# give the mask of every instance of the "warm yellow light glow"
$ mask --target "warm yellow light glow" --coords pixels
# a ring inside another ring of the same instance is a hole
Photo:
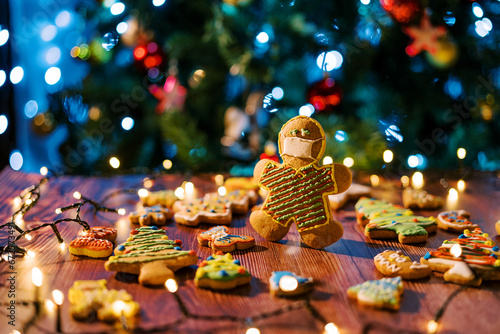
[[[186,182],[184,188],[185,188],[185,192],[188,196],[189,195],[193,194],[194,190],[194,184],[191,182]]]
[[[436,321],[432,320],[428,322],[427,327],[427,332],[430,334],[435,334],[437,332],[438,324]]]
[[[119,317],[124,313],[125,307],[126,306],[125,302],[121,300],[118,300],[112,303],[112,309],[115,316]]]
[[[32,239],[32,236],[28,233],[29,234],[25,234],[25,238],[29,241],[33,240]]]
[[[384,162],[388,163],[392,162],[393,158],[393,156],[394,156],[392,151],[390,150],[385,150],[383,153],[383,158]]]
[[[44,302],[45,307],[48,312],[51,313],[54,311],[55,307],[55,305],[53,301],[49,299],[46,299]]]
[[[149,191],[147,189],[141,188],[143,189],[139,189],[138,192],[139,197],[144,198],[148,196],[149,195]]]
[[[183,200],[185,197],[185,193],[184,188],[180,187],[178,187],[174,192],[175,196],[181,200]]]
[[[373,187],[377,187],[378,186],[380,182],[380,178],[376,175],[374,174],[370,176],[370,182]]]
[[[36,253],[33,251],[29,250],[27,253],[27,259],[33,259],[35,257]]]
[[[333,160],[331,156],[325,156],[323,159],[323,165],[325,165],[332,164],[333,162]]]
[[[450,200],[454,200],[458,199],[458,193],[456,189],[452,188],[450,188],[449,191],[448,197]]]
[[[56,289],[52,291],[52,296],[55,304],[58,305],[62,305],[64,300],[64,295],[61,291]]]
[[[57,208],[56,210],[55,208],[55,213],[57,214],[61,214],[62,212],[61,208]]]
[[[169,292],[174,293],[178,290],[178,286],[177,282],[173,279],[167,279],[165,283],[165,286]]]
[[[82,196],[80,192],[76,191],[73,193],[73,197],[78,200],[82,198]]]
[[[40,269],[36,267],[35,266],[32,270],[32,281],[35,286],[39,287],[42,285],[43,279],[43,275]]]
[[[163,161],[163,167],[167,170],[171,169],[173,165],[172,161],[168,159],[167,159]]]
[[[66,247],[66,246],[65,242],[61,242],[63,243],[60,243],[59,248],[60,246],[61,251],[64,251]]]
[[[460,159],[464,159],[466,156],[466,150],[463,148],[459,148],[457,151],[457,157]]]
[[[246,334],[260,334],[260,330],[254,327],[250,327],[252,328],[248,328],[246,332]]]
[[[119,208],[117,211],[118,214],[122,216],[124,216],[126,214],[126,210],[123,208]]]
[[[460,257],[462,253],[462,249],[460,245],[461,244],[454,244],[450,249],[450,254],[455,257]]]
[[[143,183],[144,187],[149,189],[149,188],[153,187],[154,183],[154,181],[148,178],[145,178],[143,181]]]
[[[26,205],[30,205],[32,203],[32,199],[30,198],[28,198],[25,203]]]
[[[419,189],[423,188],[424,184],[424,180],[423,175],[421,172],[415,172],[412,177],[412,184],[413,188],[418,189]]]
[[[114,157],[112,157],[111,159],[110,157],[109,164],[110,164],[112,168],[116,169],[119,168],[120,164],[120,162],[118,158]]]
[[[42,176],[46,176],[48,173],[48,168],[44,166],[40,168],[40,173]]]
[[[219,174],[215,176],[215,181],[216,185],[221,186],[224,184],[224,176],[220,174]]]
[[[330,322],[331,323],[326,324],[324,328],[325,328],[325,334],[338,334],[340,333],[338,328],[334,323]]]
[[[343,164],[347,167],[349,168],[353,166],[354,164],[354,159],[350,157],[346,157],[343,161]]]
[[[227,192],[226,188],[224,186],[220,186],[218,189],[218,194],[221,196],[225,196]]]
[[[23,334],[21,332],[15,329],[10,333],[13,334]]]
[[[465,190],[466,186],[466,184],[464,180],[459,180],[457,183],[457,187],[458,191],[463,192]]]
[[[286,275],[281,278],[279,282],[279,286],[282,291],[292,291],[296,290],[298,286],[298,282],[297,279],[291,276]]]
[[[15,197],[17,198],[14,198],[14,206],[19,207],[21,205],[22,201],[23,200],[19,197]]]
[[[406,188],[409,186],[410,182],[410,180],[408,176],[404,175],[401,178],[401,182],[403,187]]]

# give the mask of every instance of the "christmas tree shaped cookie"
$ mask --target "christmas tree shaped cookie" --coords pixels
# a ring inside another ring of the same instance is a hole
[[[224,255],[220,252],[208,257],[207,260],[201,262],[195,276],[194,282],[197,287],[202,287],[220,290],[231,289],[241,285],[248,284],[251,280],[251,276],[247,270],[241,265],[239,260],[233,258],[230,252]]]
[[[444,273],[444,280],[458,284],[479,286],[483,280],[500,280],[500,250],[486,233],[483,233],[481,229],[477,228],[473,231],[466,230],[457,239],[445,240],[442,245],[435,251],[429,252],[421,259],[421,263],[430,266],[432,270]]]
[[[404,290],[402,280],[400,276],[392,278],[385,278],[378,280],[367,281],[361,284],[350,287],[347,291],[347,293],[350,298],[357,299],[358,303],[362,305],[372,306],[378,308],[384,308],[392,310],[399,310],[401,296]]]
[[[429,233],[435,232],[437,228],[436,218],[432,217],[413,216],[413,212],[380,200],[362,198],[355,206],[357,213],[358,221],[362,225],[366,222],[368,222],[365,227],[365,236],[376,239],[398,239],[400,243],[417,243],[426,241]]]
[[[146,285],[163,285],[167,279],[174,277],[174,271],[184,267],[196,264],[198,259],[195,251],[185,251],[181,250],[181,240],[170,240],[163,229],[159,229],[155,226],[150,227],[142,227],[132,230],[129,237],[126,242],[118,246],[115,250],[115,255],[110,257],[105,264],[105,269],[109,271],[115,271],[138,275],[139,283]]]
[[[268,159],[259,161],[254,170],[254,177],[259,183],[260,187],[270,191],[260,210],[254,211],[250,216],[250,222],[255,230],[262,236],[268,240],[275,241],[281,240],[288,232],[292,223],[296,224],[303,243],[312,248],[324,248],[336,242],[343,234],[342,224],[332,218],[328,195],[341,193],[347,190],[351,183],[351,174],[348,168],[341,164],[329,164],[321,166],[318,163],[324,153],[326,142],[324,130],[316,120],[305,116],[298,116],[291,119],[281,127],[278,141],[280,154],[283,161],[283,165]]]

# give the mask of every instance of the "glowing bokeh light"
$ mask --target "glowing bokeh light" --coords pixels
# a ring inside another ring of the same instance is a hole
[[[473,3],[472,8],[473,13],[476,17],[481,18],[484,14],[484,13],[481,7],[478,3]]]
[[[393,158],[393,156],[394,156],[392,151],[390,150],[385,150],[383,153],[383,158],[384,162],[388,163],[392,162]]]
[[[6,72],[4,70],[0,70],[0,87],[3,86],[4,82],[5,84],[6,78]]]
[[[16,171],[20,169],[22,169],[21,168],[23,164],[23,157],[19,150],[15,150],[11,153],[10,157],[9,162],[12,169]]]
[[[165,0],[153,0],[152,2],[154,6],[158,7],[162,5],[167,1]]]
[[[8,41],[10,34],[8,30],[7,29],[4,29],[0,30],[0,46],[3,46]]]
[[[260,43],[263,44],[268,42],[269,40],[269,35],[265,32],[261,32],[256,36],[256,40]]]
[[[119,168],[120,164],[120,163],[119,159],[115,157],[111,157],[109,161],[110,166],[115,169]]]
[[[463,148],[459,148],[457,151],[457,157],[462,160],[463,159],[465,159],[466,155],[466,150]]]
[[[35,116],[37,114],[38,110],[38,105],[36,101],[32,100],[29,100],[25,105],[24,112],[26,116],[26,117],[31,118]]]
[[[346,140],[347,140],[347,135],[344,131],[340,130],[337,130],[335,134],[335,139],[338,141],[342,142]]]
[[[4,133],[8,127],[8,120],[6,116],[4,115],[0,115],[0,135]]]
[[[16,66],[11,70],[9,78],[12,83],[13,84],[17,84],[22,81],[22,80],[24,76],[24,69],[20,66]]]
[[[121,124],[122,128],[127,131],[132,129],[134,126],[134,120],[130,117],[126,117],[122,120]]]
[[[113,4],[110,9],[111,14],[117,16],[115,15],[119,15],[124,12],[125,8],[125,6],[123,3],[119,2]]]
[[[333,70],[338,69],[342,66],[343,60],[343,58],[339,51],[334,50],[327,52],[323,52],[318,56],[316,61],[317,65],[320,69],[324,71],[328,71],[328,72]]]
[[[349,168],[353,166],[354,164],[354,159],[350,157],[346,157],[343,161],[343,164],[347,167]]]
[[[53,25],[46,25],[41,31],[40,35],[43,41],[49,41],[51,40],[56,36],[57,32],[57,27]]]
[[[51,67],[46,71],[45,76],[45,80],[47,84],[52,85],[56,84],[61,78],[61,70],[57,67]]]
[[[313,105],[311,104],[307,104],[300,107],[299,111],[299,115],[306,116],[310,117],[314,112],[315,110]]]
[[[325,156],[323,159],[323,165],[325,165],[332,164],[333,162],[333,160],[331,156]]]
[[[282,88],[280,87],[276,87],[272,89],[272,95],[274,99],[279,101],[280,100],[284,97],[284,92]]]
[[[126,32],[128,29],[128,24],[125,22],[121,22],[116,26],[116,30],[118,34],[122,34]]]
[[[52,65],[56,63],[60,60],[61,54],[61,50],[57,47],[52,47],[46,52],[45,57],[46,62],[50,65]]]
[[[63,10],[65,11],[61,11],[56,17],[55,22],[58,27],[64,27],[68,25],[70,23],[71,19],[71,14],[67,11]]]

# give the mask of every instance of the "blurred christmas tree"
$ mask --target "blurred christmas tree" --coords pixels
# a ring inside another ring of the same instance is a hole
[[[353,158],[355,168],[376,170],[384,167],[383,152],[389,148],[395,153],[391,169],[404,173],[408,168],[455,167],[457,163],[456,149],[462,147],[467,149],[466,163],[485,169],[487,161],[500,160],[500,150],[496,136],[500,129],[498,114],[500,66],[499,34],[495,30],[500,10],[500,3],[496,1],[475,2],[456,0],[433,2],[422,0],[341,1],[247,0],[225,0],[218,2],[174,0],[84,2],[79,11],[86,21],[87,42],[72,48],[72,57],[89,64],[89,74],[81,87],[67,90],[55,97],[52,111],[59,122],[66,122],[70,128],[70,139],[61,151],[73,172],[110,171],[109,158],[118,157],[124,169],[136,166],[161,167],[193,171],[226,170],[235,165],[249,165],[259,157],[267,143],[276,141],[279,129],[286,120],[299,112],[316,118],[324,125],[328,142],[326,154],[340,162],[346,157]]]

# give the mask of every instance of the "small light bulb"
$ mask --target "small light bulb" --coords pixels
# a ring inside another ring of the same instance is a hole
[[[64,295],[61,291],[56,289],[52,291],[52,296],[55,304],[58,305],[62,305],[64,300]]]
[[[33,259],[35,257],[36,253],[33,251],[29,250],[27,253],[27,258],[29,259]]]
[[[109,163],[112,168],[116,169],[120,167],[120,162],[118,158],[114,157],[112,157],[111,159],[110,157]]]
[[[457,187],[458,191],[463,192],[465,190],[466,186],[466,185],[465,181],[461,179],[457,183]]]
[[[456,189],[452,188],[450,188],[449,191],[448,197],[450,200],[454,200],[458,199],[458,193]]]
[[[17,198],[14,198],[14,204],[17,208],[20,204],[21,206],[22,200],[20,197],[15,197]]]
[[[450,254],[453,256],[457,258],[461,256],[462,252],[462,248],[461,248],[460,244],[454,244],[450,249]]]
[[[48,312],[51,313],[54,311],[55,305],[53,301],[49,299],[46,299],[44,302],[45,307]]]
[[[385,150],[383,153],[383,158],[384,162],[388,163],[392,162],[393,158],[393,156],[394,156],[392,151],[390,150]]]
[[[149,195],[149,191],[147,189],[141,188],[143,189],[139,189],[138,192],[139,197],[144,198],[148,196]]]
[[[171,169],[173,165],[172,161],[168,159],[167,159],[163,161],[163,167],[167,170]]]
[[[331,156],[325,156],[323,159],[323,165],[328,165],[333,163],[333,160]]]
[[[61,214],[62,212],[61,208],[57,208],[56,210],[55,208],[55,213],[57,214]]]
[[[32,270],[32,280],[33,284],[39,287],[42,285],[43,279],[43,275],[40,269],[36,267],[35,266]]]
[[[427,331],[429,334],[433,334],[437,332],[438,324],[436,321],[432,320],[428,322],[427,327]]]
[[[29,241],[33,240],[32,239],[32,236],[28,233],[29,234],[25,234],[25,238]]]
[[[218,194],[221,196],[225,196],[227,192],[226,188],[224,186],[220,186],[218,189]]]
[[[298,286],[298,282],[296,278],[292,277],[293,276],[286,275],[281,278],[279,282],[279,286],[282,291],[292,291],[296,290]]]
[[[324,328],[325,330],[324,334],[339,334],[340,332],[338,328],[334,323],[330,322],[331,323],[326,324]]]
[[[120,317],[123,313],[126,305],[124,301],[120,300],[118,300],[112,303],[112,309],[115,316]]]
[[[148,178],[145,178],[143,181],[143,183],[144,187],[149,189],[149,188],[153,187],[154,183],[154,181]]]
[[[117,211],[118,214],[124,216],[126,214],[126,210],[123,208],[119,208]]]
[[[462,160],[463,159],[466,157],[466,150],[463,148],[459,148],[457,151],[457,157]]]
[[[418,189],[419,189],[423,188],[424,184],[423,174],[420,172],[415,172],[412,177],[412,184],[413,188]]]
[[[178,290],[178,286],[176,281],[173,279],[167,279],[165,283],[165,286],[169,292],[174,293]]]
[[[258,328],[252,327],[250,328],[248,328],[246,332],[246,334],[260,334],[260,330]]]
[[[31,205],[33,201],[32,200],[31,198],[28,198],[25,203],[27,205]]]
[[[46,176],[48,173],[48,168],[44,166],[40,168],[40,173],[42,176]]]
[[[66,246],[65,242],[61,242],[59,246],[62,251],[64,251],[66,247]]]
[[[82,196],[80,192],[76,191],[73,193],[73,197],[78,200],[82,198]]]
[[[380,182],[380,178],[376,175],[374,174],[370,176],[370,180],[371,184],[373,187],[377,187],[378,186]]]

